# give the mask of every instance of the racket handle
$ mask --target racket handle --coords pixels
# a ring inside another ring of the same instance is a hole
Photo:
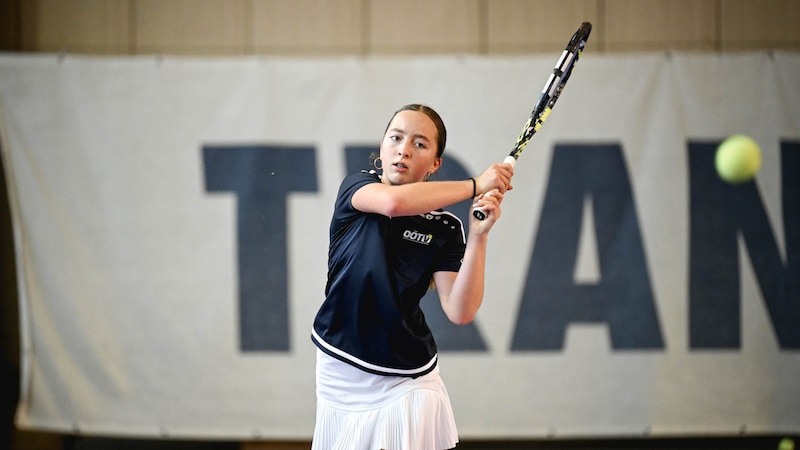
[[[485,220],[486,216],[486,214],[480,209],[476,209],[474,210],[473,211],[473,215],[476,219],[481,220]]]
[[[481,220],[485,220],[486,216],[486,214],[482,209],[478,208],[477,208],[473,210],[473,215],[476,219]],[[510,155],[504,159],[503,163],[512,164],[510,165],[514,166],[517,160],[514,156]]]

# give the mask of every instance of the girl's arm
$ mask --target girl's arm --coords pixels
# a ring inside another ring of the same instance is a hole
[[[458,325],[464,325],[473,321],[482,303],[484,290],[486,251],[489,231],[500,215],[500,204],[503,198],[503,193],[493,192],[483,196],[483,208],[487,215],[486,220],[480,221],[470,216],[470,229],[463,261],[459,272],[438,272],[434,273],[434,279],[442,307],[449,320]]]
[[[473,197],[473,183],[471,179],[459,181],[440,181],[411,183],[394,186],[381,183],[374,183],[366,185],[356,191],[352,198],[352,204],[355,209],[368,213],[376,213],[390,217],[407,216],[422,214],[460,202]],[[509,164],[498,163],[492,165],[475,179],[475,193],[479,194],[496,189],[503,193],[509,188],[511,178],[513,174],[513,167]]]

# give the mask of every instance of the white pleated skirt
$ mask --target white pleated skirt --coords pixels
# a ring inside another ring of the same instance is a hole
[[[317,401],[316,422],[312,446],[313,450],[442,450],[454,448],[458,441],[456,423],[446,388],[440,377],[438,366],[430,373],[417,378],[375,375],[363,371],[329,356],[317,349],[316,381],[317,385]]]

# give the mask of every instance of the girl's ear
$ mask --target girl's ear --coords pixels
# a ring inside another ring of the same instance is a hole
[[[443,162],[443,158],[441,157],[437,157],[434,162],[432,168],[433,166],[433,170],[428,173],[431,174],[431,175],[439,170]]]

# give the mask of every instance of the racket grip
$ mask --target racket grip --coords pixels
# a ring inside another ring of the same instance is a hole
[[[473,210],[473,216],[477,219],[483,221],[481,220],[485,220],[486,216],[486,214],[480,209],[477,209]]]
[[[481,220],[485,220],[486,214],[481,208],[477,208],[473,210],[473,215],[476,219]],[[510,165],[514,166],[517,160],[513,155],[509,155],[504,159],[503,163],[512,164]]]

